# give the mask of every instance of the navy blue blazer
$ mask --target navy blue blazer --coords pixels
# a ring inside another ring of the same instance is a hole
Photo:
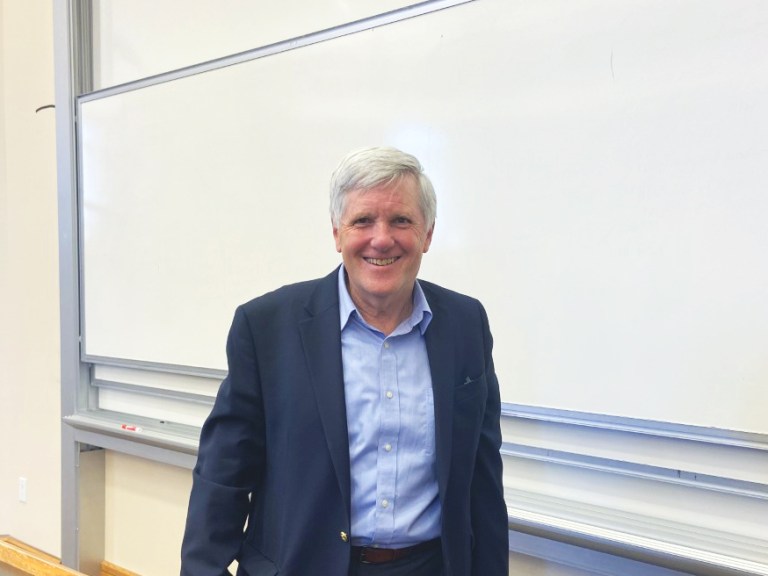
[[[202,430],[182,550],[182,576],[224,576],[233,558],[239,561],[238,576],[347,576],[350,559],[350,468],[341,354],[337,270],[324,278],[287,286],[248,302],[237,309],[227,342],[229,372],[222,384],[213,409]],[[425,336],[434,391],[437,478],[442,509],[442,546],[446,576],[508,576],[508,520],[503,496],[499,389],[491,354],[492,340],[485,311],[478,301],[427,282],[419,281],[434,315]]]

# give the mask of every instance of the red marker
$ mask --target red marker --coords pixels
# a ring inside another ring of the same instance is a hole
[[[138,426],[126,424],[122,424],[121,427],[124,430],[134,432],[142,432],[142,428]]]

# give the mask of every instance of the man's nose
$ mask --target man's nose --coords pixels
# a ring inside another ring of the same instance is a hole
[[[374,226],[371,241],[371,246],[380,251],[385,251],[391,248],[395,242],[392,227],[387,223],[378,223]]]

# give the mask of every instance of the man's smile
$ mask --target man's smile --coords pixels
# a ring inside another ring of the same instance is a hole
[[[387,266],[392,264],[397,261],[400,257],[394,257],[382,259],[376,258],[370,258],[366,257],[363,259],[367,262],[376,266]]]

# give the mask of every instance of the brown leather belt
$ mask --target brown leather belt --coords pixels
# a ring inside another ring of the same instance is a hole
[[[440,545],[440,537],[432,540],[420,543],[409,547],[392,549],[373,547],[352,546],[352,560],[367,564],[381,564],[391,562],[411,555],[420,552],[429,550]]]

